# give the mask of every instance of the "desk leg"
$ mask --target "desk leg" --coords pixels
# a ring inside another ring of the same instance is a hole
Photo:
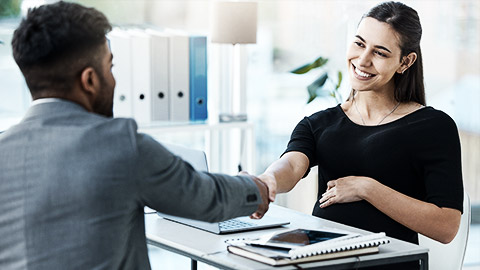
[[[197,263],[199,262],[195,261],[197,260],[191,259],[191,270],[197,270]]]

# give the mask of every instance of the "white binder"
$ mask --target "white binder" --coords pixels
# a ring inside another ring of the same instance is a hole
[[[136,121],[140,124],[148,123],[152,121],[151,112],[151,54],[151,40],[150,35],[139,29],[129,29],[128,32],[131,37],[131,50],[132,72],[133,98],[133,114]]]
[[[169,38],[168,34],[158,31],[149,29],[145,32],[151,36],[151,84],[151,121],[166,121],[170,120],[169,113],[170,92],[169,87]]]
[[[173,33],[170,36],[170,48],[169,52],[170,74],[170,121],[189,121],[189,101],[190,97],[189,79],[189,36],[185,34]]]
[[[117,28],[114,28],[107,36],[112,54],[113,54],[113,65],[112,72],[116,81],[116,85],[114,93],[114,98],[113,111],[115,117],[133,117],[132,83],[131,56],[130,58],[131,50],[130,35],[127,32]]]

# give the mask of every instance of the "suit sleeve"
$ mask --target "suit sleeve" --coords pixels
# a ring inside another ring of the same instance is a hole
[[[139,199],[142,204],[161,212],[168,214],[211,222],[229,219],[234,217],[250,215],[255,211],[262,200],[256,185],[250,178],[243,176],[231,176],[197,171],[188,163],[171,153],[159,143],[149,136],[144,134],[136,134],[137,161],[136,170],[138,185]]]

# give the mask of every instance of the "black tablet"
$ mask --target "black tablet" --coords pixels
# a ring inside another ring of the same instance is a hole
[[[252,245],[289,249],[313,244],[323,242],[340,240],[350,238],[356,236],[356,235],[348,233],[344,233],[328,231],[319,230],[303,229],[297,229],[289,231],[275,234],[271,236],[254,241],[248,243]]]

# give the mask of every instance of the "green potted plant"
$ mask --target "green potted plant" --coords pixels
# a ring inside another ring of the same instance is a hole
[[[20,13],[21,7],[21,0],[0,0],[0,18],[5,18],[16,17]]]
[[[328,96],[333,97],[337,103],[342,102],[342,98],[339,89],[341,85],[342,79],[342,72],[340,71],[337,72],[337,78],[336,82],[328,76],[328,72],[324,69],[319,77],[307,87],[307,89],[309,96],[307,104],[313,101],[316,97]],[[328,61],[328,59],[320,56],[314,61],[301,66],[289,72],[296,74],[304,74],[314,69],[323,68]],[[333,87],[326,85],[326,81],[330,81]]]

